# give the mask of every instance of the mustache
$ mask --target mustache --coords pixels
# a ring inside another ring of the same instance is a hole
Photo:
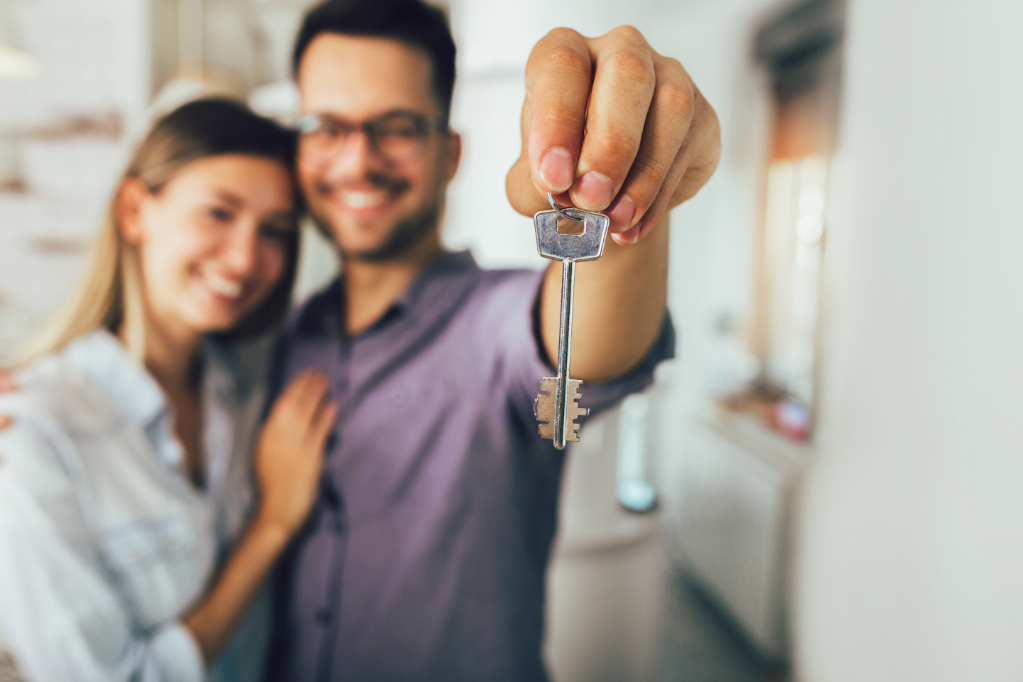
[[[317,181],[315,190],[321,195],[325,196],[350,186],[370,184],[379,189],[391,192],[400,192],[409,188],[410,184],[407,180],[379,173],[371,173],[357,180],[349,180],[334,182]]]

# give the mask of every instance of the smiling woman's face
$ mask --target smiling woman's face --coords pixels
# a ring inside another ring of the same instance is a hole
[[[152,322],[169,331],[200,334],[229,330],[266,299],[285,271],[295,224],[292,185],[287,169],[277,161],[242,154],[207,157],[188,164],[157,192],[151,193],[137,181],[127,181],[119,197],[119,221],[123,237],[138,248],[147,310]]]

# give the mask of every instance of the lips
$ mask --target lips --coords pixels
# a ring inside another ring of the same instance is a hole
[[[335,193],[335,195],[339,203],[346,208],[354,210],[370,210],[379,208],[388,203],[391,199],[391,192],[383,190],[366,191],[348,190],[343,190]]]
[[[201,281],[204,287],[217,296],[230,302],[236,304],[242,300],[246,288],[243,282],[236,279],[230,278],[214,271],[208,271],[202,274]]]
[[[319,194],[343,211],[362,214],[371,214],[384,211],[392,207],[399,198],[410,188],[410,184],[405,180],[379,174],[375,174],[357,181],[332,184],[321,183],[318,187]]]

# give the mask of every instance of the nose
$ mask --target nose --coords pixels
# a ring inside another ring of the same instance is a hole
[[[240,277],[248,277],[254,272],[257,266],[257,253],[258,225],[253,221],[245,221],[235,225],[225,241],[221,255],[223,264],[227,267],[231,274]]]
[[[331,158],[325,170],[326,178],[330,180],[340,179],[363,178],[373,171],[378,169],[384,163],[379,154],[374,148],[369,136],[365,130],[359,130],[351,135]]]

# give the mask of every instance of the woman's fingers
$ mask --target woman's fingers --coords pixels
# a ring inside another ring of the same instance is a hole
[[[333,429],[337,415],[337,406],[335,402],[331,400],[325,399],[315,413],[309,427],[307,434],[307,438],[316,452],[322,454],[327,438]]]
[[[303,454],[311,448],[322,451],[323,445],[336,417],[336,406],[330,398],[329,384],[321,374],[314,370],[307,370],[292,380],[278,398],[273,407],[266,429],[291,446],[286,449],[297,454]]]
[[[291,381],[282,393],[275,404],[274,411],[278,409],[290,420],[305,423],[309,421],[329,388],[328,382],[318,371],[309,369],[303,372]]]

